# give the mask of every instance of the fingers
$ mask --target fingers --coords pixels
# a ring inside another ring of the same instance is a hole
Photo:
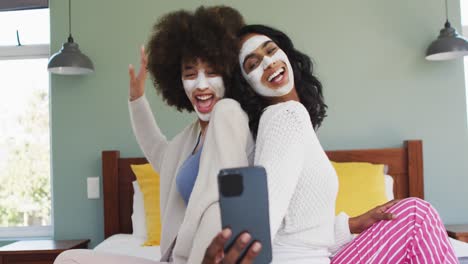
[[[242,261],[241,264],[249,264],[254,263],[255,258],[258,256],[262,248],[261,243],[259,242],[254,242],[247,252]]]
[[[400,201],[400,199],[396,199],[388,202],[378,207],[377,211],[377,215],[376,218],[380,220],[389,220],[396,219],[397,217],[396,215],[390,212],[387,212],[389,208],[390,208],[396,204]]]
[[[131,64],[129,64],[128,68],[130,77],[133,78],[135,77],[134,66]]]
[[[138,81],[143,81],[146,79],[147,71],[147,57],[145,53],[145,49],[143,45],[142,45],[140,49],[140,68],[138,74],[138,76],[135,75],[135,69],[133,65],[131,63],[129,66],[129,70],[130,80],[132,81],[136,81],[138,78]]]
[[[146,57],[144,46],[141,46],[140,51],[140,68],[138,74],[138,79],[139,81],[143,81],[146,79],[147,71],[147,55]]]
[[[391,201],[390,201],[381,206],[381,210],[384,212],[386,211],[394,205],[401,201],[401,199],[396,199]]]
[[[129,71],[130,80],[131,82],[135,80],[135,72],[134,67],[131,63],[129,66],[128,72]]]
[[[250,234],[246,233],[242,233],[236,240],[234,244],[225,255],[223,262],[228,263],[237,263],[237,261],[241,255],[242,252],[248,244],[250,242],[251,238]]]
[[[147,63],[148,62],[147,55],[146,56],[144,45],[142,45],[140,49],[140,63],[142,67],[146,69]]]
[[[205,253],[205,255],[203,261],[204,264],[213,263],[220,263],[223,258],[224,252],[224,246],[225,244],[232,234],[231,229],[227,228],[217,234],[213,239],[211,243],[208,247]]]
[[[140,49],[140,70],[139,72],[140,80],[144,80],[146,78],[147,70],[147,61],[148,63],[147,55],[146,55],[144,46],[142,45]]]
[[[128,73],[129,71],[130,81],[130,101],[131,101],[135,100],[143,95],[144,95],[146,76],[147,78],[147,55],[146,57],[144,46],[141,46],[140,51],[140,68],[138,72],[139,73],[135,73],[135,68],[131,63],[129,66]]]
[[[381,220],[392,220],[396,218],[396,215],[392,213],[379,213],[378,215],[378,219]]]
[[[384,204],[385,205],[383,206],[390,207],[396,204],[402,200],[403,199],[395,199],[393,200],[392,200]]]

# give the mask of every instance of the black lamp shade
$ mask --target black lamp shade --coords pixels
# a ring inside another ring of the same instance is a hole
[[[468,40],[458,34],[456,30],[452,27],[451,27],[449,22],[447,21],[444,28],[440,32],[440,33],[437,39],[431,43],[426,52],[426,60],[449,60],[468,55]]]
[[[51,57],[48,64],[48,70],[52,73],[66,75],[80,75],[89,74],[94,72],[94,67],[92,61],[84,54],[79,50],[78,44],[73,42],[73,38],[70,36],[67,43],[64,43],[61,50],[53,55]]]

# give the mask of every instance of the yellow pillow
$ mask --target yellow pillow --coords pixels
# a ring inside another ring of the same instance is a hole
[[[131,168],[136,176],[139,186],[143,195],[145,213],[146,217],[147,239],[143,245],[146,246],[154,246],[160,244],[161,230],[160,207],[160,179],[159,174],[155,172],[151,165],[148,162],[147,164],[137,165],[131,165]]]
[[[385,191],[384,170],[384,165],[358,162],[347,162],[343,163],[331,162],[337,172],[339,183],[339,189],[336,202],[336,215],[343,211],[351,217],[360,215],[375,207],[388,201]]]

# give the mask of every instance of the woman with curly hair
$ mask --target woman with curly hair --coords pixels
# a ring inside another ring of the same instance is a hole
[[[162,223],[162,230],[160,247],[163,254],[161,261],[175,263],[210,263],[218,260],[206,249],[221,227],[218,200],[216,176],[220,169],[227,167],[246,166],[253,152],[253,140],[247,123],[248,118],[245,113],[236,112],[229,114],[232,103],[218,102],[232,87],[232,73],[237,66],[236,33],[244,24],[242,16],[233,8],[222,7],[198,8],[195,12],[179,11],[165,15],[155,24],[153,32],[147,46],[147,54],[142,46],[139,72],[135,73],[133,66],[129,65],[130,85],[129,107],[133,130],[139,144],[149,162],[160,175],[160,208]],[[146,68],[151,75],[155,88],[162,96],[165,102],[181,111],[196,112],[198,118],[169,142],[161,132],[152,114],[145,92]],[[66,251],[60,255],[56,263],[133,263],[159,263],[141,259],[84,250]],[[248,263],[260,252],[260,246],[257,242],[247,254],[243,263]],[[231,135],[240,135],[241,143],[227,140]],[[232,256],[239,256],[237,251],[226,252],[227,260]],[[229,231],[215,237],[221,240],[230,236]],[[244,244],[245,235],[236,239],[236,245]],[[234,126],[235,123],[245,123],[245,126]],[[242,153],[235,156],[231,153]]]
[[[308,56],[296,50],[288,36],[280,31],[263,25],[251,25],[242,28],[239,34],[240,40],[239,62],[240,70],[239,77],[247,82],[237,90],[232,90],[230,96],[238,100],[249,115],[251,128],[256,137],[256,147],[254,164],[264,166],[267,172],[269,199],[270,223],[274,263],[449,263],[458,263],[438,213],[428,202],[415,198],[391,201],[357,217],[350,218],[344,213],[335,216],[335,203],[338,190],[338,182],[336,174],[315,133],[325,116],[326,106],[323,101],[322,85],[313,74],[313,66]],[[353,240],[353,234],[361,234]]]
[[[237,48],[236,33],[243,25],[243,18],[236,10],[226,7],[206,8],[198,8],[193,17],[185,12],[175,12],[164,17],[155,25],[153,34],[148,44],[148,60],[142,50],[140,69],[148,68],[157,91],[161,93],[167,104],[181,110],[197,112],[198,119],[175,137],[172,141],[168,142],[157,127],[144,94],[144,83],[147,73],[141,69],[137,77],[131,66],[129,70],[131,80],[129,105],[133,129],[140,146],[155,170],[160,172],[162,234],[161,241],[161,252],[173,257],[176,262],[199,263],[204,256],[205,250],[213,237],[221,229],[216,176],[221,168],[249,165],[253,152],[253,139],[248,130],[248,125],[242,126],[233,125],[248,119],[245,113],[236,112],[232,115],[228,113],[233,103],[220,101],[233,87],[232,74],[237,66]],[[241,135],[238,143],[227,140],[234,135]]]

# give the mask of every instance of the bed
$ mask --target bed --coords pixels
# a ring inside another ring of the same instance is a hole
[[[106,239],[95,248],[95,250],[138,256],[154,260],[160,257],[159,247],[145,247],[139,246],[144,242],[132,237],[132,224],[131,220],[133,196],[132,182],[135,180],[135,176],[130,168],[130,164],[143,164],[148,162],[145,158],[125,158],[120,156],[120,151],[114,150],[102,151],[102,169],[104,196],[104,234]],[[424,199],[423,161],[422,140],[405,140],[400,147],[394,148],[374,149],[340,150],[326,151],[330,160],[338,162],[367,162],[388,165],[388,174],[393,177],[394,198],[418,197]],[[458,257],[468,257],[468,244],[457,240],[451,239]]]

